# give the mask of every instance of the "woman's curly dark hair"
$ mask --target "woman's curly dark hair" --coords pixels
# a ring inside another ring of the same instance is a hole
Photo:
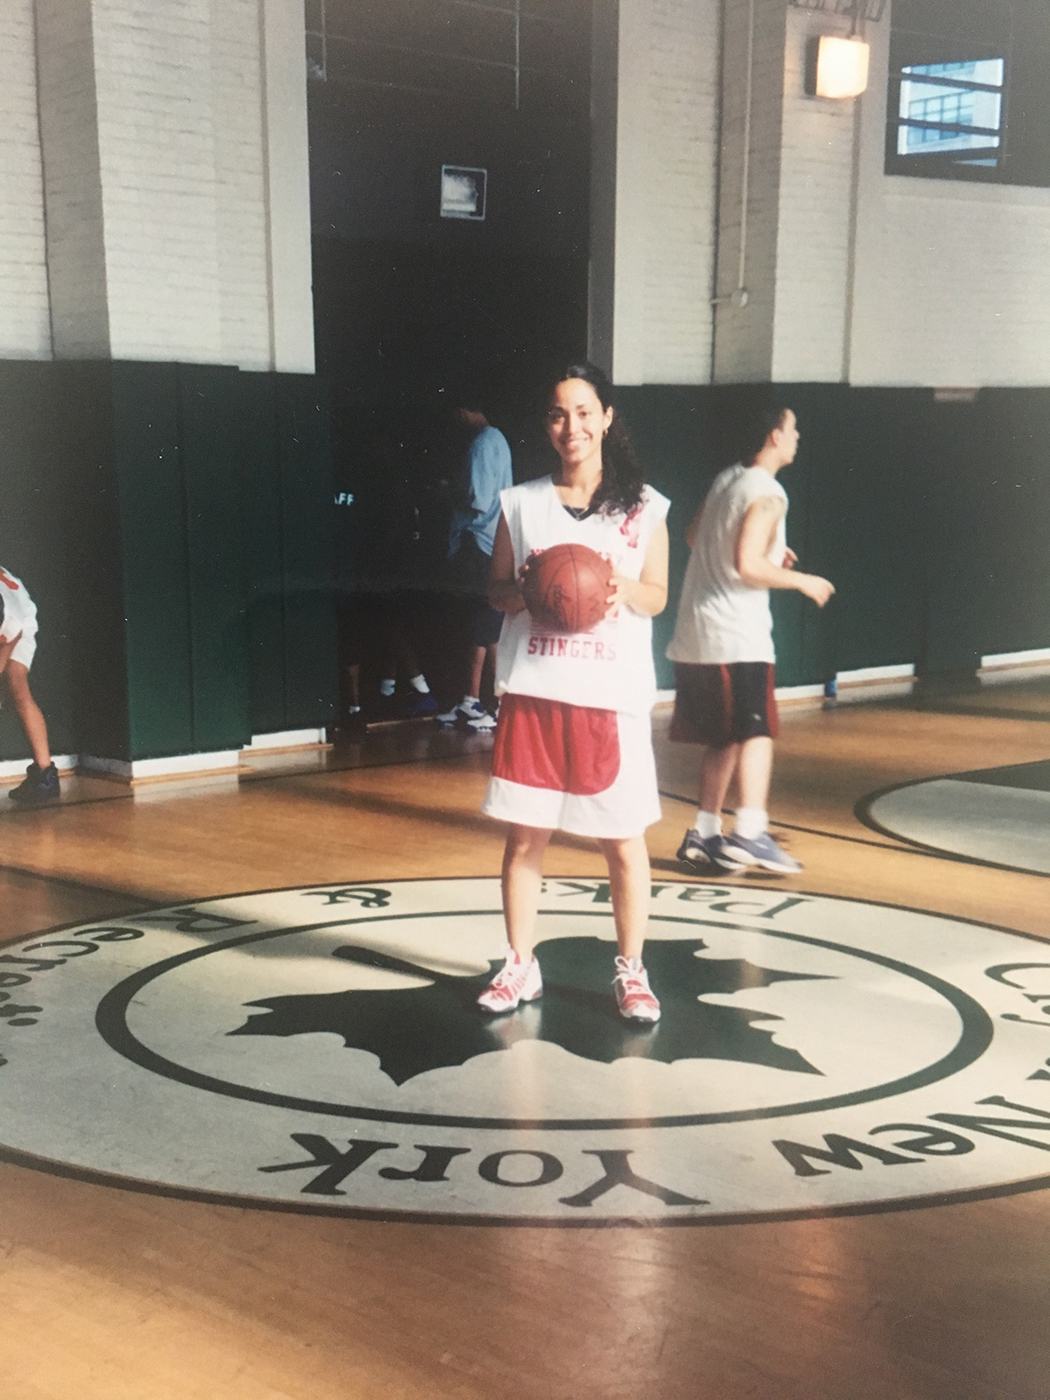
[[[645,483],[642,468],[636,457],[631,439],[615,407],[613,417],[602,443],[602,477],[590,504],[596,512],[609,515],[619,513],[628,514],[641,505]],[[565,366],[563,371],[550,380],[544,403],[545,411],[556,387],[567,380],[580,379],[592,386],[604,410],[612,406],[612,385],[603,371],[588,361]]]

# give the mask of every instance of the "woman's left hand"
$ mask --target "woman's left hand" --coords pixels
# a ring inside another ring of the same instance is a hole
[[[614,618],[618,615],[621,606],[630,606],[632,593],[636,582],[614,572],[610,581],[610,592],[608,596],[608,604],[605,616],[606,620]]]

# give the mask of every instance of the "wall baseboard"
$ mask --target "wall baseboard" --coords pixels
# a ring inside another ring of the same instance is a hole
[[[839,687],[863,684],[900,681],[915,678],[915,664],[896,664],[895,665],[868,667],[838,672],[837,683]]]
[[[1039,648],[1008,653],[991,654],[980,657],[980,671],[986,671],[1030,666],[1050,665],[1050,648]]]
[[[327,731],[323,728],[307,728],[254,735],[243,751],[246,755],[286,752],[322,747],[330,747],[327,740]]]
[[[86,775],[111,779],[120,782],[128,783],[235,774],[241,771],[240,750],[206,753],[194,753],[131,761],[119,760],[93,755],[80,755],[79,770]]]

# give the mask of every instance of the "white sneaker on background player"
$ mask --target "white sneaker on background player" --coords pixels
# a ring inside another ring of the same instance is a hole
[[[444,726],[452,726],[463,720],[468,728],[478,732],[489,732],[495,729],[496,721],[476,697],[466,696],[451,710],[436,716],[437,722]]]

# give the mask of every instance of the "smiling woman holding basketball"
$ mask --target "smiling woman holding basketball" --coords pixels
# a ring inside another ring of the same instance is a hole
[[[644,830],[660,817],[649,717],[656,693],[650,621],[666,604],[668,541],[665,519],[669,501],[643,482],[629,440],[611,404],[611,387],[602,372],[589,364],[570,365],[555,383],[547,400],[546,428],[561,463],[555,475],[505,490],[492,560],[490,601],[505,614],[497,658],[497,691],[502,695],[490,783],[482,811],[509,824],[502,874],[504,912],[510,946],[504,966],[478,1001],[487,1012],[506,1013],[543,992],[540,966],[533,953],[544,852],[554,829],[597,839],[606,858],[619,949],[614,978],[619,1011],[626,1019],[654,1022],[661,1013],[641,962],[652,882]]]

